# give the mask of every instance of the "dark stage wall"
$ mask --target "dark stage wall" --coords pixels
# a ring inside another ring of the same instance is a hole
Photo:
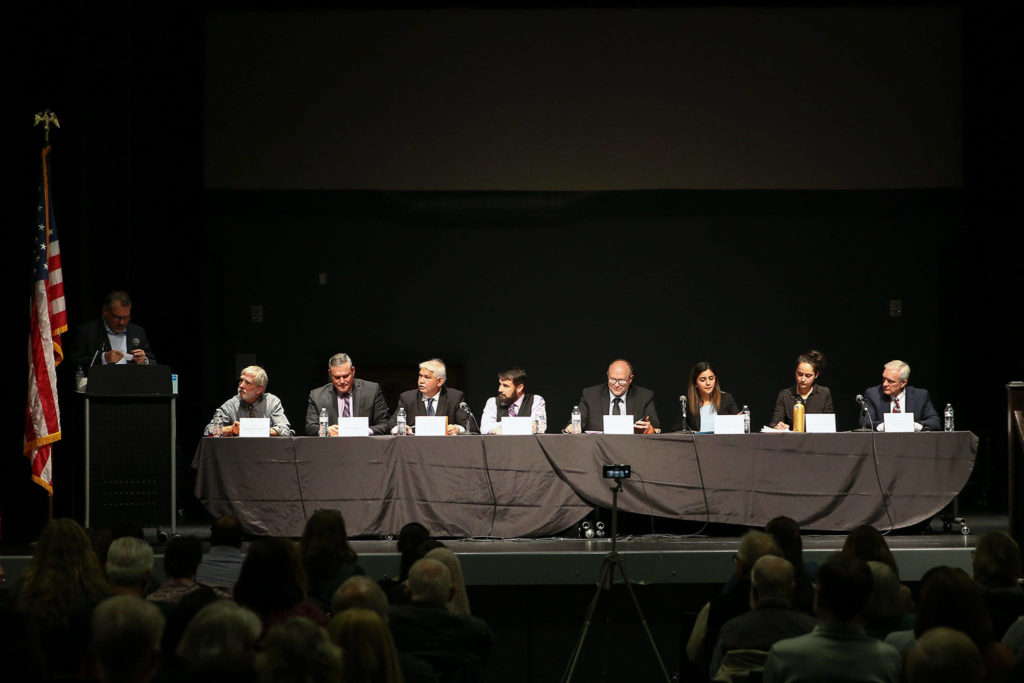
[[[5,171],[10,226],[31,224],[40,139],[27,130],[32,113],[49,106],[61,116],[53,161],[71,323],[97,317],[104,291],[127,286],[135,297],[134,319],[149,330],[156,353],[180,374],[180,462],[188,462],[198,433],[216,405],[234,392],[238,354],[252,354],[270,373],[270,391],[280,395],[294,424],[302,421],[307,390],[323,382],[326,358],[341,349],[354,355],[363,377],[403,368],[412,388],[418,361],[440,354],[452,365],[475,410],[480,410],[501,367],[520,362],[549,403],[552,429],[566,418],[581,387],[601,381],[607,361],[622,354],[635,363],[638,382],[656,390],[663,420],[670,421],[689,366],[704,358],[716,364],[725,388],[752,407],[755,426],[767,419],[775,393],[791,382],[794,356],[814,346],[828,354],[829,366],[821,379],[835,394],[841,428],[853,426],[852,396],[877,381],[884,361],[901,356],[915,368],[912,381],[957,406],[959,424],[981,435],[981,469],[1004,453],[1003,384],[1024,376],[1019,347],[1019,244],[1016,157],[1020,92],[1013,25],[996,11],[963,10],[964,126],[962,151],[964,187],[804,190],[651,189],[646,191],[416,192],[357,190],[203,190],[203,161],[213,133],[203,130],[204,16],[200,11],[166,11],[129,5],[113,8],[37,9],[13,43],[23,68],[14,70],[17,102],[2,110],[10,155]],[[0,491],[4,543],[31,538],[45,515],[45,502],[31,483],[17,429],[7,436]],[[15,347],[25,348],[28,230],[11,240],[2,262],[15,302]],[[70,423],[55,455],[58,512],[72,507],[67,471],[81,437]],[[19,427],[23,416],[25,365],[19,349],[5,405]],[[903,317],[888,318],[888,301],[903,299]],[[252,305],[264,306],[264,323],[248,322]],[[48,49],[39,50],[39,27],[45,27]]]

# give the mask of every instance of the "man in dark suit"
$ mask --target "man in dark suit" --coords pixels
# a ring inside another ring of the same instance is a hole
[[[394,433],[397,426],[398,407],[405,408],[408,432],[413,434],[416,416],[448,416],[448,435],[467,433],[479,433],[479,427],[466,410],[461,407],[464,402],[463,392],[445,386],[446,378],[446,366],[442,360],[436,358],[419,363],[418,388],[401,393],[395,414],[391,416],[388,432]]]
[[[620,359],[611,363],[607,371],[607,384],[591,386],[584,389],[578,406],[581,414],[581,428],[585,431],[604,431],[603,415],[633,415],[636,420],[634,428],[639,433],[661,432],[660,423],[656,410],[653,391],[639,386],[633,386],[634,375],[632,366],[628,361]],[[572,431],[570,425],[566,431]]]
[[[145,365],[156,364],[145,330],[139,325],[130,322],[132,303],[128,292],[117,290],[107,294],[101,313],[102,318],[79,325],[74,332],[71,347],[68,354],[73,366],[80,366],[87,372],[92,365],[124,364],[133,363]]]
[[[883,414],[888,413],[910,412],[914,415],[916,431],[926,430],[939,430],[943,427],[940,417],[932,404],[927,390],[909,386],[910,366],[903,361],[894,360],[884,365],[881,385],[867,389],[864,393],[872,422],[877,430],[884,431]]]
[[[328,436],[338,436],[338,417],[369,417],[369,435],[381,435],[387,432],[389,416],[389,410],[380,387],[377,383],[356,379],[354,362],[347,354],[340,353],[330,357],[328,369],[330,383],[311,391],[309,395],[306,418],[306,435],[315,436],[319,433],[319,415],[324,408],[328,411]]]

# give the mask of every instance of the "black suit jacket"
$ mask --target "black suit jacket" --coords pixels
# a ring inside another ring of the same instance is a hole
[[[583,431],[604,431],[603,415],[610,413],[610,393],[607,383],[585,388],[578,405],[581,413],[581,423]],[[649,417],[651,424],[658,429],[662,428],[656,411],[653,391],[633,384],[630,387],[626,396],[626,403],[622,414],[633,415],[636,421]]]
[[[73,367],[81,366],[87,373],[94,356],[96,364],[102,364],[102,360],[96,352],[110,350],[110,345],[102,318],[81,324],[72,330],[72,344],[65,356],[70,359]],[[132,338],[139,338],[138,347],[145,351],[150,364],[158,364],[151,350],[145,330],[139,325],[130,322],[126,324],[125,335],[130,349]]]
[[[906,406],[902,406],[903,411],[913,413],[915,422],[920,423],[924,429],[937,430],[942,429],[942,420],[932,404],[928,391],[907,385],[905,389],[906,394],[905,399]],[[884,413],[890,412],[891,399],[881,391],[881,384],[865,390],[864,394],[874,426],[882,422]]]
[[[475,420],[471,420],[468,413],[458,407],[464,400],[463,392],[443,385],[436,397],[435,415],[448,417],[449,426],[455,424],[462,426],[467,432],[479,434],[479,427]],[[416,415],[426,415],[426,409],[418,389],[414,389],[401,393],[395,413],[391,417],[387,428],[388,432],[397,425],[397,407],[405,407],[407,424],[410,428],[415,425]]]
[[[717,413],[721,415],[735,415],[740,412],[740,408],[730,393],[722,391],[720,406]],[[686,415],[686,422],[691,431],[697,432],[701,430],[699,410],[698,405],[698,415],[693,415],[688,408]],[[678,431],[682,429],[681,419],[677,426],[679,427]]]
[[[383,434],[387,432],[390,413],[379,384],[356,378],[352,388],[353,417],[368,417],[370,428],[374,434]],[[308,400],[306,418],[306,435],[315,436],[319,433],[319,416],[321,409],[326,408],[328,412],[328,425],[337,425],[339,417],[338,412],[337,394],[333,384],[329,383],[310,392]]]
[[[793,409],[798,398],[797,387],[794,385],[779,392],[772,417],[766,426],[773,427],[780,422],[784,422],[793,427]],[[826,387],[816,384],[812,392],[804,402],[805,408],[805,413],[835,413],[830,390]]]

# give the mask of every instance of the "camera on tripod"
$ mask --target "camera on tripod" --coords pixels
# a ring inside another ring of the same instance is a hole
[[[614,479],[618,480],[630,478],[631,474],[631,466],[627,464],[616,464],[612,465],[603,465],[602,468],[604,478]]]

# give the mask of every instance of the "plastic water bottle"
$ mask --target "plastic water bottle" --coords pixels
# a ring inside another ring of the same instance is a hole
[[[322,408],[320,412],[319,419],[319,430],[318,434],[320,437],[324,437],[328,436],[328,424],[329,420],[327,410],[326,408]]]
[[[222,437],[222,427],[219,418],[215,415],[210,425],[210,437]]]
[[[954,410],[951,404],[947,402],[944,412],[944,431],[951,432],[955,430],[954,417]]]
[[[406,412],[404,407],[400,406],[396,414],[396,421],[397,425],[396,434],[399,436],[403,436],[407,435],[407,425]]]
[[[75,391],[78,393],[84,393],[86,386],[86,381],[84,371],[81,365],[79,365],[76,370],[75,375]]]
[[[581,433],[581,421],[582,423],[581,413],[578,406],[574,406],[571,415],[571,419],[572,433]]]
[[[748,406],[744,405],[741,412],[743,416],[744,426],[744,433],[749,435],[750,431],[750,412]]]

